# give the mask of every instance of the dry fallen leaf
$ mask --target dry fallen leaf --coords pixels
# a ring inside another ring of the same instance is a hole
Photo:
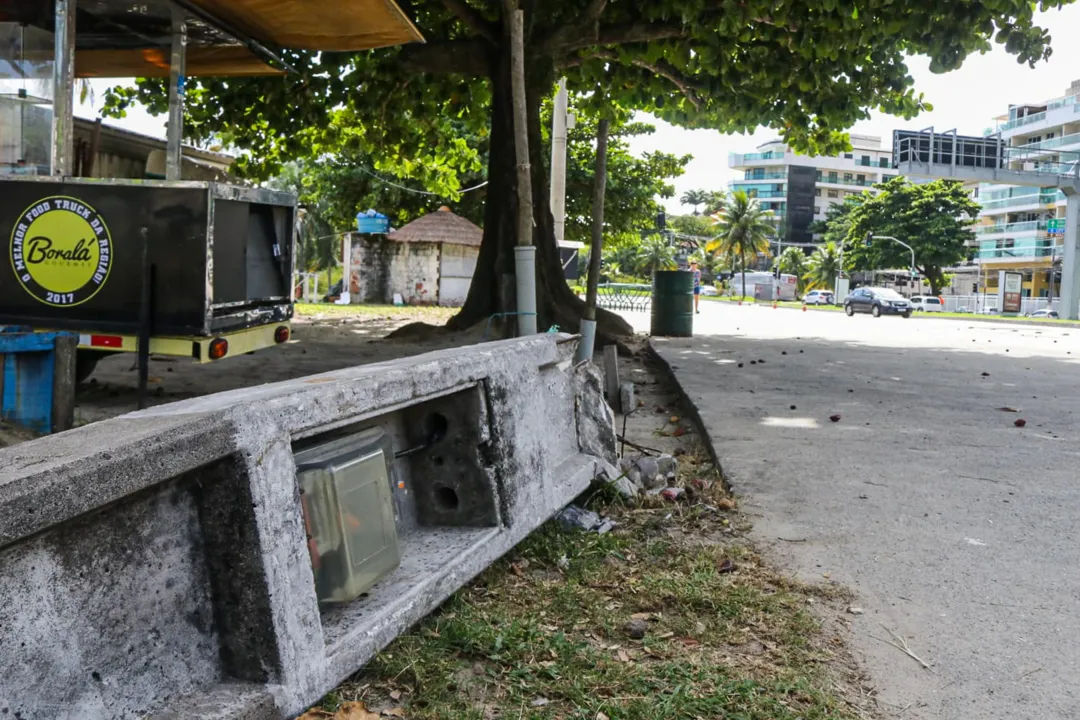
[[[604,713],[602,711],[598,711],[595,717],[595,720],[610,720],[608,716]]]
[[[380,720],[380,715],[369,711],[364,703],[350,701],[342,704],[335,713],[331,713],[320,708],[312,708],[296,720]],[[404,717],[403,713],[398,717]]]
[[[673,415],[670,418],[670,422],[673,423],[678,423],[679,421],[679,416]]]
[[[382,716],[386,717],[390,717],[405,718],[405,712],[402,707],[395,707],[390,709],[382,711]]]
[[[642,612],[640,613],[635,613],[631,615],[631,619],[642,620],[648,620],[652,617],[652,613],[646,612]]]
[[[390,693],[390,699],[397,701],[403,696],[400,690],[395,690]]]
[[[617,653],[617,657],[619,661],[625,663],[630,662],[630,658],[626,651],[620,648]]]

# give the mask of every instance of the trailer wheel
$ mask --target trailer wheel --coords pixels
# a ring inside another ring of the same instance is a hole
[[[76,355],[76,363],[75,378],[77,384],[83,383],[91,376],[95,369],[98,362],[104,354],[102,352],[79,350]]]

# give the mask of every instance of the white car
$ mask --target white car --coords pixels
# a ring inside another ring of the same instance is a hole
[[[813,290],[804,295],[803,302],[808,305],[833,305],[835,297],[833,291],[823,290]]]
[[[716,296],[720,294],[715,287],[711,285],[702,285],[701,288],[701,294],[705,296]]]
[[[912,296],[910,299],[913,311],[938,312],[944,312],[944,306],[940,298],[935,296]]]
[[[1031,313],[1028,317],[1035,318],[1041,318],[1058,319],[1059,315],[1056,310],[1042,309]]]

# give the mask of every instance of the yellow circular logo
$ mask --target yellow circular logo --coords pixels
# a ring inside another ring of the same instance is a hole
[[[106,282],[111,266],[111,238],[108,228],[96,210],[78,199],[64,196],[53,196],[38,201],[24,211],[17,221],[12,232],[10,250],[12,265],[23,288],[36,299],[45,304],[58,307],[78,305],[92,298]]]

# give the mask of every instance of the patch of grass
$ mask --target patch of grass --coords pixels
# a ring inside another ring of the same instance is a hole
[[[349,316],[367,316],[394,319],[417,320],[442,324],[458,312],[458,308],[435,306],[404,306],[365,304],[338,305],[327,303],[296,303],[294,307],[297,315],[301,317],[324,316],[344,317]]]
[[[683,718],[737,718],[741,720],[838,720],[858,717],[833,690],[827,665],[834,654],[807,602],[836,592],[830,589],[802,585],[769,569],[732,527],[738,516],[716,511],[716,501],[725,496],[717,483],[712,490],[693,492],[694,502],[679,505],[653,498],[637,509],[607,504],[606,494],[595,494],[590,504],[618,520],[618,529],[606,535],[566,531],[549,522],[418,626],[392,644],[362,672],[339,687],[333,700],[358,699],[375,708],[389,697],[415,720],[575,719],[656,720]],[[623,627],[635,617],[649,624],[644,639],[632,639]]]

